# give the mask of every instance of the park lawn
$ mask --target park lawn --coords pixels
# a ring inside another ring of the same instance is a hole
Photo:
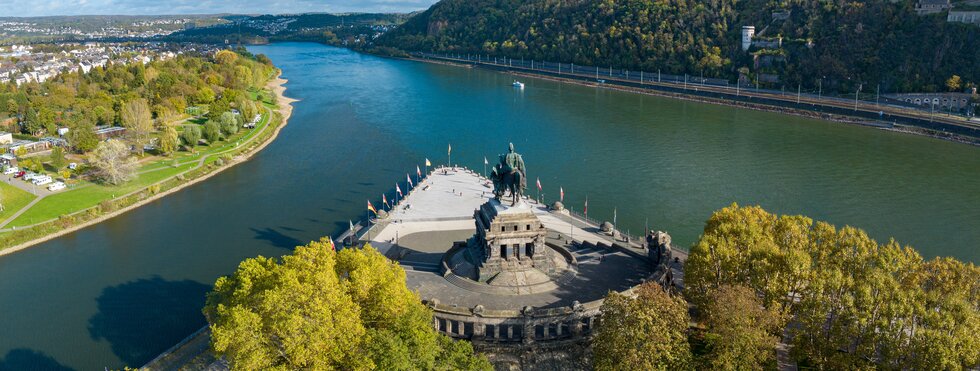
[[[8,225],[20,227],[34,224],[57,218],[63,215],[70,214],[96,205],[115,196],[118,197],[143,188],[190,169],[197,164],[189,163],[175,168],[169,168],[138,175],[136,179],[119,186],[107,186],[89,183],[82,187],[49,196],[40,201]]]
[[[0,203],[2,203],[3,211],[0,211],[0,221],[5,220],[28,204],[36,198],[34,195],[17,187],[4,182],[0,182]]]

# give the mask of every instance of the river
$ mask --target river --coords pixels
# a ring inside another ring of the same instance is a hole
[[[364,215],[366,199],[376,202],[427,157],[435,164],[447,162],[447,144],[452,143],[452,160],[482,172],[484,155],[492,162],[512,141],[524,155],[531,181],[540,177],[548,200],[554,200],[563,186],[567,205],[580,211],[587,196],[590,217],[611,220],[615,208],[620,226],[640,235],[646,225],[671,233],[675,242],[688,247],[695,240],[711,212],[732,203],[757,204],[778,213],[800,213],[833,223],[860,226],[878,239],[894,238],[917,248],[925,257],[952,256],[972,262],[980,258],[980,152],[974,147],[932,139],[791,116],[618,92],[540,80],[527,80],[524,91],[511,88],[512,76],[487,71],[380,58],[316,44],[289,43],[250,47],[253,52],[267,54],[289,80],[287,95],[298,99],[291,120],[275,142],[248,161],[199,184],[108,221],[0,259],[0,369],[95,369],[140,366],[205,323],[200,311],[205,294],[218,276],[231,273],[241,260],[257,255],[276,256],[288,253],[293,246],[346,229],[349,219]]]

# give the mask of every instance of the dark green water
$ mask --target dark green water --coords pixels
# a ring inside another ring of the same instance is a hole
[[[101,224],[0,259],[0,369],[96,369],[141,365],[202,325],[203,296],[217,276],[230,273],[242,259],[260,254],[274,256],[288,253],[293,246],[346,228],[349,218],[363,215],[366,198],[377,199],[427,156],[435,163],[446,162],[446,143],[453,143],[453,161],[481,170],[484,154],[492,160],[511,140],[525,156],[531,179],[540,177],[549,200],[564,186],[567,204],[579,210],[588,195],[590,215],[610,220],[616,207],[621,227],[642,233],[646,219],[653,228],[669,231],[684,246],[694,241],[710,212],[734,202],[760,205],[778,213],[800,213],[831,222],[861,226],[881,240],[892,236],[919,249],[927,257],[946,255],[972,261],[980,261],[980,155],[978,148],[918,137],[794,117],[530,80],[524,92],[513,90],[510,76],[483,71],[376,58],[314,44],[279,44],[251,49],[269,55],[289,80],[288,95],[299,99],[292,119],[276,141],[250,161],[174,195]]]

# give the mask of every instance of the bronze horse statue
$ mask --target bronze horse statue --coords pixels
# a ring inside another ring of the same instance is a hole
[[[509,192],[512,198],[511,202],[511,206],[515,206],[523,195],[526,189],[526,172],[522,156],[514,151],[514,145],[510,142],[508,153],[499,155],[499,162],[493,168],[489,177],[493,183],[495,200],[496,198],[499,202],[506,192]]]

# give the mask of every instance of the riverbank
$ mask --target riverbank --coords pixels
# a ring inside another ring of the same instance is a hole
[[[891,112],[889,107],[875,107],[875,112],[869,112],[867,107],[854,108],[853,113],[850,108],[842,109],[837,102],[825,101],[819,104],[813,97],[797,102],[763,94],[755,96],[751,89],[745,89],[739,94],[731,94],[710,86],[700,86],[694,83],[687,85],[682,89],[666,83],[638,83],[609,78],[598,80],[588,76],[503,65],[481,63],[472,61],[412,56],[414,57],[391,57],[398,59],[467,68],[482,68],[518,76],[634,93],[763,111],[824,120],[832,122],[869,127],[889,131],[917,135],[959,143],[980,146],[980,135],[963,135],[955,133],[960,131],[980,134],[980,126],[952,124],[939,121],[935,122]],[[875,118],[862,117],[858,114],[871,115]]]
[[[244,145],[253,145],[238,153],[222,166],[212,167],[213,161],[221,156],[234,151],[240,147],[202,157],[196,166],[192,167],[181,173],[125,195],[108,201],[115,202],[139,195],[145,195],[134,202],[110,212],[95,217],[78,224],[64,226],[51,233],[0,250],[0,256],[14,253],[53,239],[105,221],[172,194],[205,180],[251,158],[256,153],[263,149],[278,137],[279,133],[287,124],[292,112],[292,105],[296,100],[285,96],[287,79],[281,78],[281,71],[265,85],[276,97],[276,111],[265,108],[269,114],[263,131],[250,138]],[[178,183],[163,191],[151,192],[155,186],[158,190],[161,185],[174,180]],[[53,223],[57,224],[61,218],[32,225],[24,229],[41,226]],[[185,175],[202,169],[206,170],[189,179]],[[71,213],[73,215],[82,215],[92,208]],[[18,233],[16,230],[7,233]],[[101,209],[102,205],[95,207]]]

